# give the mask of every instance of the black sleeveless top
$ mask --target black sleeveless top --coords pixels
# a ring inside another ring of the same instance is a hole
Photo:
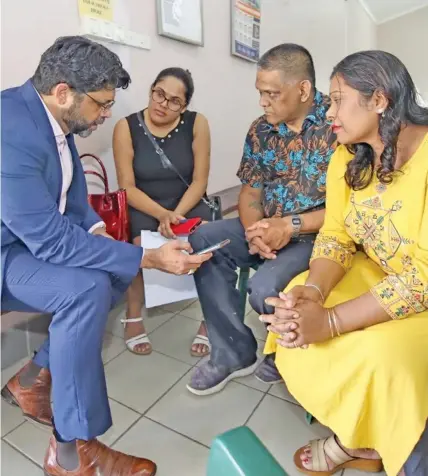
[[[135,177],[136,187],[145,193],[152,199],[168,210],[174,210],[185,193],[187,188],[174,171],[163,167],[160,158],[139,122],[136,112],[126,118],[129,126],[134,152],[133,168]],[[167,134],[165,138],[154,137],[167,156],[190,185],[193,179],[194,157],[192,148],[193,142],[193,129],[197,112],[185,111],[181,116],[178,125]],[[131,233],[132,239],[140,235],[140,230],[147,230],[156,231],[159,224],[155,218],[137,210],[130,206]],[[196,207],[187,214],[187,218],[200,217],[206,220],[210,220],[210,209],[201,201]],[[140,115],[144,118],[144,113]]]

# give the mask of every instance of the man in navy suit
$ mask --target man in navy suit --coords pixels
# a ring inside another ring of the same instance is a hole
[[[154,475],[157,467],[153,462],[116,452],[101,444],[96,438],[107,430],[112,423],[101,356],[103,336],[109,310],[129,285],[141,268],[155,268],[180,275],[198,268],[209,256],[189,256],[190,245],[174,241],[157,250],[144,250],[131,244],[114,241],[106,232],[104,223],[88,204],[86,182],[72,134],[87,136],[110,117],[116,89],[128,87],[130,78],[116,55],[103,46],[82,37],[65,37],[57,40],[43,55],[34,76],[22,86],[2,92],[1,179],[1,218],[2,310],[34,310],[53,314],[48,338],[33,360],[14,376],[2,390],[2,396],[9,402],[20,407],[25,416],[42,424],[54,426],[45,461],[45,475],[77,476]],[[50,402],[51,386],[54,404],[53,417]]]

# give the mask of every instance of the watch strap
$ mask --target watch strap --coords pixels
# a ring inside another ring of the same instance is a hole
[[[302,226],[302,220],[300,216],[298,215],[292,215],[291,218],[292,229],[293,231],[292,236],[293,238],[297,238],[299,236]]]

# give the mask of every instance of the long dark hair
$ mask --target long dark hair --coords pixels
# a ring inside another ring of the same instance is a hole
[[[161,71],[157,76],[152,85],[152,88],[156,86],[159,82],[166,78],[171,76],[181,81],[185,88],[185,94],[186,104],[189,104],[193,96],[194,92],[194,84],[192,76],[190,71],[179,67],[170,67]]]
[[[402,62],[392,54],[382,51],[375,50],[359,52],[348,56],[336,65],[332,73],[331,78],[337,75],[341,76],[350,87],[360,92],[365,100],[369,100],[375,92],[382,92],[388,100],[388,105],[379,122],[379,132],[384,148],[380,158],[380,166],[375,170],[375,155],[371,146],[365,143],[349,145],[348,149],[355,157],[348,163],[345,179],[350,187],[355,190],[360,190],[368,186],[372,180],[374,172],[381,183],[388,184],[392,182],[396,163],[398,137],[402,126],[406,124],[428,125],[428,108],[418,104],[418,93],[414,83],[408,71]]]

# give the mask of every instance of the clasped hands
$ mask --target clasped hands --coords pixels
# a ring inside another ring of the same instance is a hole
[[[278,334],[277,344],[290,349],[297,348],[306,348],[311,344],[324,342],[332,338],[329,322],[328,310],[324,308],[320,294],[315,288],[307,286],[294,286],[287,294],[281,293],[278,298],[275,297],[267,298],[265,302],[270,306],[274,307],[274,313],[267,315],[261,315],[260,320],[268,325],[268,330],[273,333]]]
[[[246,230],[246,238],[249,245],[249,254],[254,255],[258,254],[265,259],[275,259],[277,251],[281,250],[283,248],[290,242],[292,234],[291,228],[283,218],[274,217],[260,220]]]

